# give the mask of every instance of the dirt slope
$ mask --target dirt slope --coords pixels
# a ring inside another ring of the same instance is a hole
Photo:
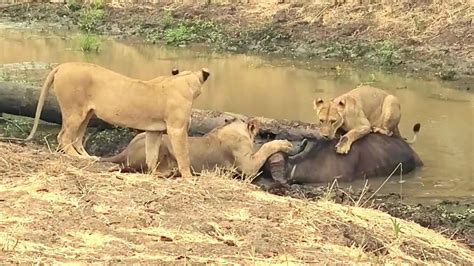
[[[311,202],[268,194],[245,182],[233,180],[220,173],[211,173],[189,180],[178,179],[167,180],[147,175],[110,173],[105,171],[109,166],[78,160],[52,153],[38,146],[29,145],[25,147],[13,144],[0,143],[0,259],[5,263],[68,262],[89,262],[96,261],[119,262],[169,262],[260,263],[264,264],[326,262],[430,262],[466,264],[473,260],[473,252],[465,246],[411,222],[395,220],[388,214],[375,210],[345,206],[326,201]]]

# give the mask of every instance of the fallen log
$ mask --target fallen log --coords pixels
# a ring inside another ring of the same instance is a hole
[[[4,113],[34,118],[41,88],[36,86],[25,84],[27,83],[0,82],[0,113]],[[257,117],[261,123],[261,129],[258,137],[265,140],[278,139],[287,139],[291,141],[298,141],[304,138],[319,138],[319,131],[315,125],[298,121],[294,121],[282,119],[273,119],[261,117]],[[247,119],[251,117],[225,112],[193,109],[190,131],[189,135],[202,135],[207,133],[218,125],[222,124],[224,120],[233,116],[237,116],[243,119]],[[53,90],[50,91],[41,115],[41,120],[52,123],[61,124],[61,112]],[[89,127],[111,128],[113,126],[94,116],[89,123]]]
[[[11,82],[0,82],[0,113],[4,113],[34,118],[36,110],[36,106],[39,98],[41,88],[27,84]],[[53,91],[50,91],[42,111],[40,119],[44,121],[59,124],[61,124],[62,121],[60,109]],[[110,125],[96,118],[90,121],[89,126],[94,127],[100,126],[106,128],[113,127]]]

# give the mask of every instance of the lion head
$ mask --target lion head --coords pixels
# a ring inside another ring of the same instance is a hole
[[[326,102],[320,98],[313,100],[313,106],[316,111],[317,115],[319,119],[320,133],[322,137],[329,139],[334,139],[336,134],[337,130],[343,125],[344,121],[342,114],[345,108],[345,103],[344,99],[340,100],[336,102],[333,100]]]
[[[248,120],[235,117],[225,118],[224,124],[222,124],[205,135],[218,134],[222,136],[224,135],[233,140],[239,142],[235,139],[238,135],[246,139],[248,139],[251,141],[248,143],[253,143],[259,131],[261,125],[258,119],[254,118]]]
[[[255,138],[259,131],[261,125],[258,119],[250,119],[247,123],[247,131],[252,142],[256,139]]]

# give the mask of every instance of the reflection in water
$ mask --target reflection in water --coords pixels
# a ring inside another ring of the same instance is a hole
[[[466,92],[448,89],[446,84],[374,72],[366,73],[362,70],[354,70],[344,66],[339,71],[331,70],[326,63],[314,62],[319,67],[313,70],[294,67],[298,62],[285,61],[277,59],[265,59],[252,56],[223,54],[195,51],[188,49],[176,49],[144,44],[136,44],[107,40],[103,44],[101,53],[87,56],[78,50],[78,43],[75,38],[61,38],[56,36],[36,35],[29,33],[21,33],[17,30],[1,29],[0,63],[9,63],[27,61],[60,62],[77,61],[85,61],[96,63],[128,76],[141,79],[151,79],[158,75],[168,75],[173,67],[177,67],[181,70],[195,70],[205,67],[210,69],[211,75],[195,105],[198,108],[226,111],[277,118],[295,119],[310,122],[315,121],[312,100],[317,96],[327,99],[337,96],[362,82],[373,82],[374,85],[387,90],[398,97],[402,104],[402,118],[400,126],[401,133],[411,138],[411,129],[414,123],[421,122],[422,126],[420,136],[414,147],[425,163],[425,167],[405,177],[406,181],[403,185],[403,194],[419,198],[429,198],[474,197],[473,167],[473,126],[474,114],[473,95]],[[382,192],[399,191],[400,186],[397,181],[398,177],[383,187]],[[371,186],[375,187],[382,182],[383,178],[371,180]]]

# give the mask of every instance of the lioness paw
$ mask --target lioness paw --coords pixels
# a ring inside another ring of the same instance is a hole
[[[280,151],[287,153],[291,152],[293,148],[293,147],[292,143],[286,140],[275,140],[278,141],[278,144]]]
[[[335,145],[336,151],[337,153],[342,154],[347,154],[349,151],[351,146],[347,141],[341,142],[342,141],[338,142],[336,146]]]
[[[375,127],[373,127],[372,130],[372,132],[377,133],[383,134],[384,135],[391,136],[393,135],[393,131],[388,130],[386,129]]]
[[[350,148],[348,145],[339,145],[341,146],[336,146],[336,152],[340,154],[347,154],[349,152]]]

